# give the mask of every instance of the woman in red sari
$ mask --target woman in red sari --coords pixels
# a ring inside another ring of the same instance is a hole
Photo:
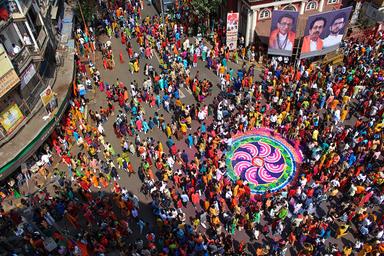
[[[124,46],[126,43],[126,36],[124,32],[122,30],[121,35],[121,42]]]

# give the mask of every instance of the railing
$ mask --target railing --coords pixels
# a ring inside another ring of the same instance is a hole
[[[47,39],[47,34],[43,28],[42,28],[37,38],[37,42],[41,51],[44,51],[44,47],[46,42],[48,38]]]
[[[21,7],[23,15],[24,14],[26,14],[31,6],[31,5],[33,1],[29,0],[19,0],[19,3]]]
[[[3,21],[5,20],[0,20],[0,32],[3,28],[7,27],[9,22],[10,22],[10,18],[7,19],[9,20]]]
[[[18,0],[19,5],[21,9],[21,11],[19,8],[15,0],[8,0],[8,8],[12,14],[13,17],[16,18],[21,18],[25,16],[25,15],[28,11],[32,3],[32,1],[30,0]]]
[[[26,119],[28,119],[30,115],[32,115],[38,111],[41,107],[42,104],[41,101],[40,95],[43,90],[47,88],[48,81],[43,81],[41,80],[37,82],[30,94],[19,103],[18,102],[18,106],[21,111]],[[0,142],[8,136],[10,135],[0,126]],[[25,125],[25,123],[21,123],[17,126],[21,126]],[[11,134],[13,133],[17,133],[16,128]]]
[[[46,88],[47,86],[46,81],[42,81],[40,80],[31,92],[29,96],[25,101],[27,103],[27,107],[30,109],[32,109],[36,107],[36,106],[39,102],[41,100],[40,95]]]

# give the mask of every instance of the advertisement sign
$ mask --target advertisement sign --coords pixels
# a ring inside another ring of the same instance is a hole
[[[53,112],[54,109],[57,108],[58,105],[56,95],[52,90],[50,86],[48,86],[40,95],[43,105],[44,105],[49,113]]]
[[[7,74],[10,70],[14,69],[13,65],[8,55],[3,46],[4,45],[0,43],[0,77],[2,77]]]
[[[15,86],[17,85],[20,80],[19,77],[15,71],[12,63],[8,56],[8,55],[4,48],[2,44],[0,42],[0,98],[4,95]]]
[[[316,56],[323,55],[336,50],[339,46],[347,27],[352,7],[346,8],[334,11],[322,13],[308,17],[308,19],[306,27],[302,44],[301,53],[301,58],[306,58]]]
[[[298,18],[299,13],[298,12],[282,10],[283,11],[274,10],[272,14],[271,30],[269,40],[268,50],[268,54],[274,55],[287,56],[291,56],[292,54],[294,44],[296,35],[296,26]]]
[[[10,106],[4,111],[0,114],[0,122],[3,127],[8,134],[13,131],[14,128],[23,121],[24,117],[24,116],[20,110],[16,103],[15,103]]]
[[[21,76],[21,85],[20,87],[22,91],[23,89],[29,82],[36,73],[36,72],[35,68],[33,64],[30,64],[26,70],[25,70]]]
[[[239,18],[239,13],[228,13],[227,16],[227,20],[226,39],[226,44],[230,51],[231,50],[235,50],[237,47],[238,32]]]
[[[5,75],[0,78],[0,97],[1,97],[7,93],[9,91],[15,86],[17,85],[20,80],[17,74],[14,69],[10,69]]]

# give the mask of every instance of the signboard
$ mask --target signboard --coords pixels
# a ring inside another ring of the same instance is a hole
[[[57,100],[56,95],[52,90],[50,86],[48,86],[40,95],[43,105],[44,105],[49,113],[53,112],[54,109],[57,108],[58,104]]]
[[[334,11],[321,13],[319,14],[313,15],[308,18],[303,40],[301,51],[301,58],[306,58],[310,57],[323,55],[336,50],[340,44],[347,27],[352,7],[346,8]]]
[[[10,69],[5,75],[0,78],[0,98],[4,95],[15,86],[19,83],[20,80],[17,74],[14,69]]]
[[[0,42],[0,77],[2,77],[7,74],[10,70],[14,69],[14,67],[10,59],[9,58],[7,53],[4,48],[2,44]]]
[[[282,10],[283,11],[274,10],[272,14],[271,30],[269,40],[268,50],[268,54],[274,55],[285,56],[292,56],[293,47],[295,42],[296,34],[296,26],[298,18],[299,13],[298,12]]]
[[[24,117],[24,116],[15,102],[0,114],[0,122],[3,127],[8,134],[13,131],[15,127],[23,121]]]
[[[21,90],[26,86],[36,73],[36,72],[35,68],[33,64],[30,64],[26,70],[25,70],[21,76]]]
[[[239,17],[239,13],[228,13],[227,16],[227,20],[226,39],[226,44],[230,51],[231,50],[235,50],[237,47],[238,31]]]
[[[14,68],[2,44],[0,44],[0,98],[16,85],[17,85],[20,80],[17,74],[14,70]]]

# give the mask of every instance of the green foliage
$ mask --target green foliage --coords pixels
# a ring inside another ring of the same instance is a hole
[[[78,4],[76,8],[76,15],[78,19],[78,20],[82,21],[82,19],[79,5],[81,5],[81,7],[84,17],[86,23],[88,23],[92,20],[92,16],[96,14],[96,7],[97,5],[94,0],[81,0],[77,2],[79,3]]]
[[[208,15],[216,11],[223,2],[223,0],[191,0],[190,4],[193,12],[199,19],[208,18]]]

